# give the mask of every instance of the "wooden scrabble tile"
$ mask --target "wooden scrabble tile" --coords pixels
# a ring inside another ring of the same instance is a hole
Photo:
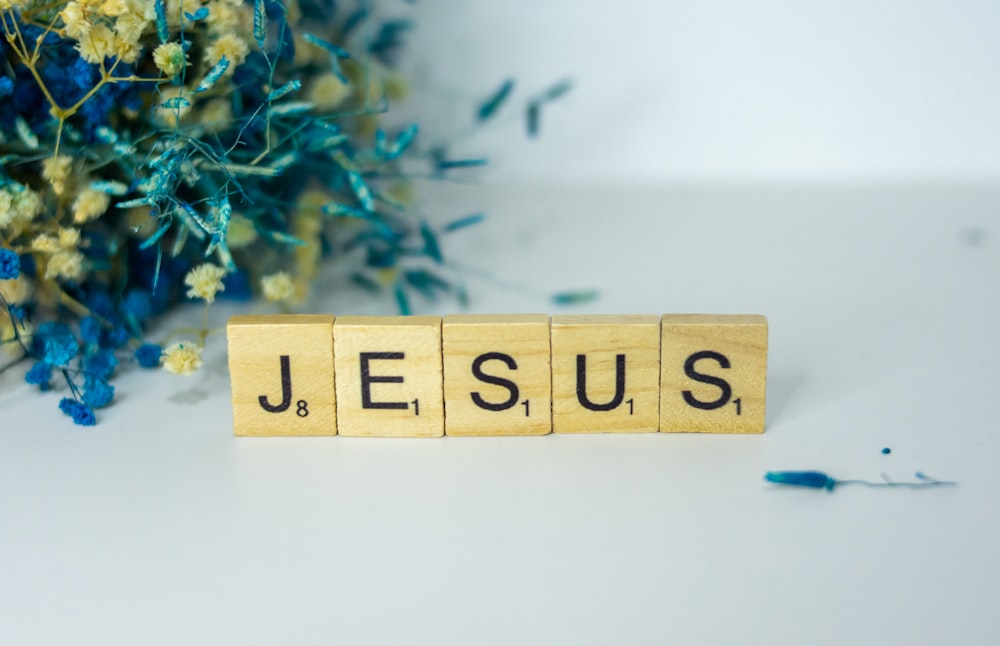
[[[442,324],[445,413],[445,431],[447,435],[465,436],[502,435],[542,435],[551,432],[551,375],[549,318],[545,315],[457,315],[445,317]]]
[[[444,432],[443,386],[441,351],[441,318],[428,316],[390,317],[349,316],[338,318],[334,325],[335,368],[337,375],[338,427],[342,436],[440,437]]]
[[[767,319],[758,315],[666,315],[662,318],[660,432],[759,433],[764,431],[766,389]]]
[[[658,427],[660,335],[659,318],[655,316],[626,316],[610,315],[576,316],[553,316],[551,323],[553,417],[553,431],[557,433],[589,433],[606,432],[621,433],[656,432]]]
[[[235,435],[242,436],[264,436],[337,435],[332,332],[334,317],[329,315],[292,315],[288,316],[233,316],[227,325],[229,370],[231,379]]]

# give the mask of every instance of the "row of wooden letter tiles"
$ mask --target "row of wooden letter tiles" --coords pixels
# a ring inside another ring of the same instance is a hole
[[[759,315],[686,315],[631,315],[479,315],[384,317],[313,315],[239,316],[230,319],[227,330],[235,434],[242,436],[330,435],[411,437],[659,432],[760,433],[764,428],[766,382],[767,320]]]

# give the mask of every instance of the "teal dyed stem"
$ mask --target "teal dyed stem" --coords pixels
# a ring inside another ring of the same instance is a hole
[[[779,471],[767,472],[764,477],[765,480],[774,484],[789,486],[793,486],[833,491],[835,487],[847,484],[854,484],[872,487],[920,488],[938,486],[951,486],[958,484],[953,481],[944,481],[936,479],[919,472],[915,472],[916,482],[899,482],[891,480],[886,474],[882,474],[883,482],[875,482],[855,479],[849,480],[838,480],[822,472],[809,470],[802,471]]]
[[[766,481],[776,484],[821,489],[833,490],[837,483],[837,481],[824,473],[816,471],[779,471],[777,472],[767,472],[764,477]]]

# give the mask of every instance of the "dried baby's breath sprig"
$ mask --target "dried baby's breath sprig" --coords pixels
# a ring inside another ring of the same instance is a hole
[[[285,303],[292,302],[295,298],[296,294],[295,283],[287,272],[281,271],[261,278],[261,289],[265,298],[269,301],[280,303]]]
[[[187,297],[202,299],[209,305],[214,301],[217,293],[226,289],[223,280],[226,270],[211,263],[204,263],[190,270],[183,281],[189,288],[187,292]]]
[[[194,373],[203,365],[202,354],[202,347],[190,341],[181,341],[171,345],[164,349],[161,359],[164,369],[171,373],[186,376]]]
[[[207,335],[207,310],[216,298],[248,299],[258,294],[284,308],[306,296],[323,256],[337,253],[358,259],[353,276],[358,284],[393,293],[402,312],[409,312],[411,295],[464,294],[450,279],[437,236],[478,221],[474,216],[436,229],[400,198],[399,185],[412,175],[401,167],[403,157],[425,160],[437,177],[484,163],[481,159],[453,159],[444,144],[419,149],[417,124],[387,130],[379,122],[401,84],[391,68],[409,24],[407,20],[380,18],[369,2],[312,1],[304,12],[297,0],[0,0],[0,325],[0,344],[6,355],[31,359],[25,380],[42,390],[57,388],[69,391],[58,407],[78,424],[93,424],[96,410],[112,402],[118,362],[188,374],[198,368]],[[189,298],[204,300],[206,317],[194,340],[162,346],[143,340],[150,319]],[[492,119],[511,94],[512,86],[494,95],[478,112],[478,122]]]

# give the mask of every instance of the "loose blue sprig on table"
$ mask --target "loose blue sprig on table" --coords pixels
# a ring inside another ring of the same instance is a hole
[[[410,311],[409,295],[465,294],[446,272],[438,236],[478,222],[481,216],[468,216],[436,228],[409,205],[406,173],[399,166],[404,157],[428,160],[436,177],[486,162],[482,159],[451,159],[444,144],[419,150],[417,123],[390,132],[379,121],[406,85],[392,68],[409,21],[378,19],[369,2],[346,3],[329,0],[0,0],[0,277],[0,353],[32,360],[25,380],[42,390],[67,389],[58,407],[78,425],[94,424],[94,410],[108,405],[114,398],[112,379],[123,361],[186,375],[199,368],[208,324],[171,344],[149,342],[144,336],[151,319],[186,300],[249,299],[257,294],[283,308],[306,297],[322,257],[356,256],[355,283],[394,294],[402,312]],[[479,121],[490,120],[511,93],[513,84],[476,112]],[[552,90],[531,100],[525,119],[541,105],[559,93]]]
[[[809,470],[802,471],[777,471],[767,472],[764,477],[766,481],[779,485],[792,486],[833,491],[836,487],[853,484],[874,487],[917,488],[957,485],[952,481],[941,481],[919,472],[915,472],[916,482],[899,482],[890,479],[886,474],[882,474],[883,482],[876,482],[856,479],[844,480],[838,480],[822,472]]]

